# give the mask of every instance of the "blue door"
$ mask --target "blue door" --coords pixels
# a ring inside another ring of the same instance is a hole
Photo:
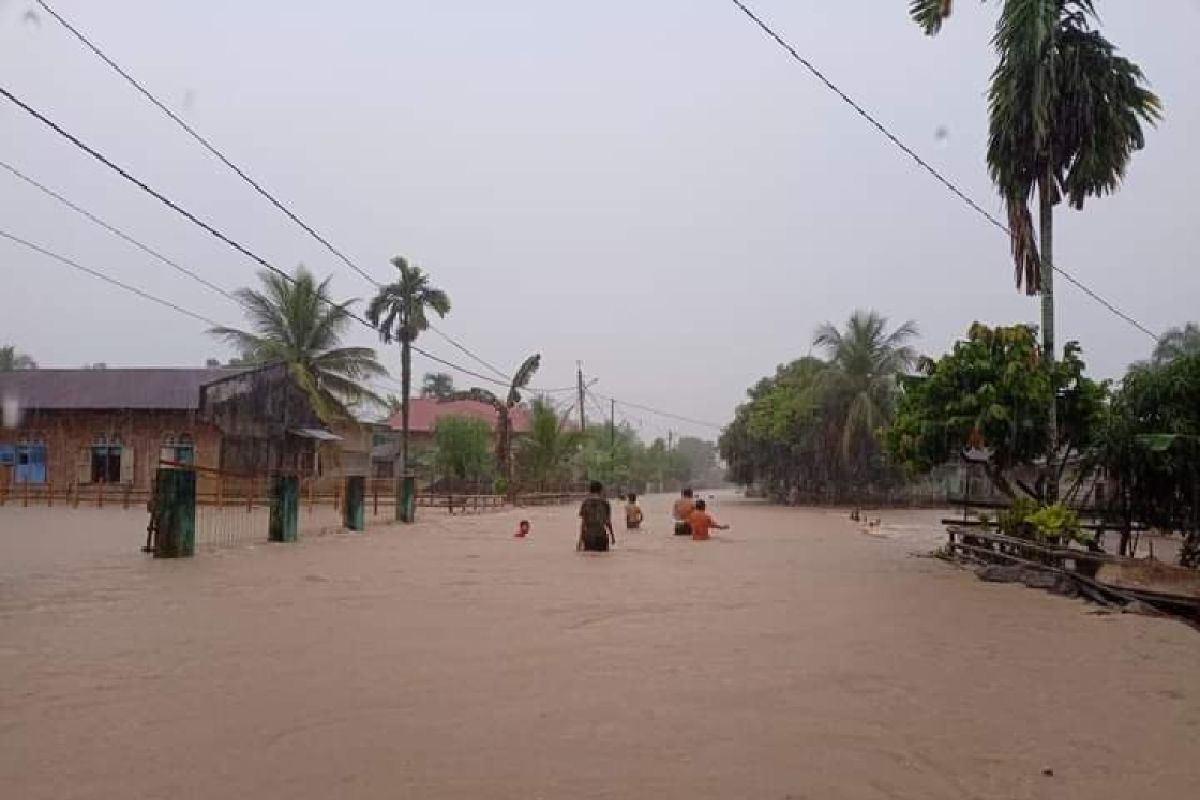
[[[20,444],[16,449],[16,461],[13,479],[15,483],[21,484],[25,483],[42,484],[46,482],[46,448],[44,444],[36,443],[32,444]]]

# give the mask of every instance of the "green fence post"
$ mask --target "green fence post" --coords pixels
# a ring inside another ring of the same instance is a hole
[[[270,511],[268,539],[272,542],[296,542],[298,537],[299,481],[298,477],[277,475],[273,477],[271,485]]]
[[[415,521],[416,493],[416,478],[412,475],[405,475],[397,480],[396,489],[396,520],[410,524]]]
[[[365,529],[365,478],[361,476],[348,476],[346,480],[343,513],[344,527],[350,530],[361,531]]]
[[[190,557],[194,555],[195,542],[196,488],[196,475],[194,471],[169,468],[158,468],[156,472],[154,499],[151,506],[152,523],[155,527],[154,556],[158,558]]]

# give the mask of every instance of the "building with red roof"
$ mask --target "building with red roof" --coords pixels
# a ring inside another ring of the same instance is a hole
[[[412,398],[410,402],[410,457],[413,467],[420,471],[432,448],[434,433],[438,420],[446,418],[463,418],[479,420],[487,424],[495,436],[498,424],[498,411],[491,405],[477,400],[453,400],[443,401],[431,398]],[[388,432],[376,433],[372,450],[372,476],[377,477],[392,477],[395,473],[395,466],[400,450],[401,415],[397,412],[385,422]],[[531,426],[531,418],[527,407],[517,406],[510,410],[509,416],[514,438],[527,434]]]

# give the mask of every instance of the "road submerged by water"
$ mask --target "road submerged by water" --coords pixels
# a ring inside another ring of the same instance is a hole
[[[618,549],[608,554],[574,553],[574,507],[451,517],[426,511],[418,525],[310,538],[298,544],[232,548],[180,561],[155,561],[136,552],[144,534],[144,516],[116,511],[0,508],[0,795],[18,800],[221,798],[324,800],[331,798],[914,798],[1191,799],[1200,783],[1200,635],[1176,621],[1117,614],[1017,586],[987,584],[941,561],[912,557],[940,541],[936,512],[887,513],[877,536],[831,511],[777,508],[721,495],[711,509],[734,528],[704,543],[669,536],[666,497],[648,498],[646,531],[619,534]],[[529,540],[511,538],[521,515],[534,522]]]

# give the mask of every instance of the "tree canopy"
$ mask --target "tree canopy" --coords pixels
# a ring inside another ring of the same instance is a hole
[[[37,362],[31,357],[23,353],[18,352],[14,346],[8,345],[0,346],[0,372],[4,372],[26,370],[33,370],[38,368]]]
[[[1043,368],[1035,328],[1025,325],[991,328],[975,322],[966,338],[956,343],[950,353],[937,360],[921,359],[917,375],[902,379],[903,389],[894,418],[884,437],[889,454],[912,474],[923,473],[938,465],[958,460],[969,447],[988,454],[985,469],[997,487],[1011,496],[1019,488],[1030,495],[1039,494],[1035,487],[1014,480],[1011,473],[1014,467],[1034,463],[1045,451],[1050,403],[1056,402],[1060,426],[1055,451],[1063,464],[1071,453],[1078,454],[1091,440],[1104,403],[1106,388],[1086,377],[1080,347],[1068,342],[1062,359],[1048,371]]]
[[[311,272],[301,265],[289,279],[268,269],[258,272],[262,289],[240,288],[233,293],[250,322],[250,332],[228,327],[213,328],[208,332],[232,345],[245,363],[286,363],[293,378],[307,394],[317,415],[325,421],[351,418],[350,406],[367,402],[382,402],[364,381],[387,373],[371,348],[342,346],[341,342],[351,318],[347,310],[355,301],[332,302],[327,296],[331,277],[318,282]]]
[[[489,426],[481,420],[461,417],[443,417],[434,424],[434,463],[441,475],[464,480],[478,481],[488,477],[492,467],[491,450],[491,434]]]

